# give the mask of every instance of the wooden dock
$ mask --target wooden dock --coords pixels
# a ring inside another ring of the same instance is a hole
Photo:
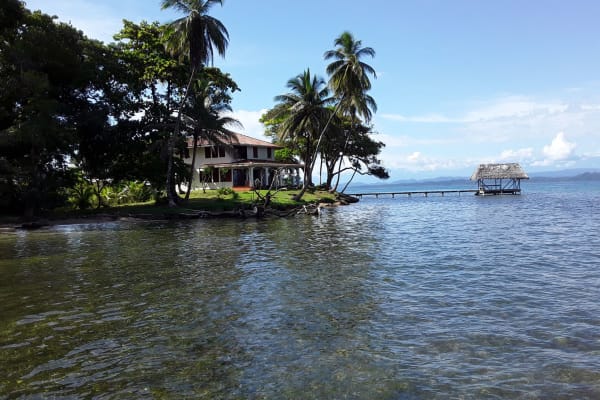
[[[458,194],[459,196],[463,193],[475,193],[479,191],[476,189],[462,189],[458,190],[436,190],[414,191],[387,192],[377,192],[355,193],[348,193],[348,195],[360,198],[364,196],[373,196],[377,198],[381,196],[390,197],[394,198],[397,195],[402,196],[406,196],[410,197],[414,195],[421,195],[427,197],[430,195],[441,195],[442,197],[446,194]]]

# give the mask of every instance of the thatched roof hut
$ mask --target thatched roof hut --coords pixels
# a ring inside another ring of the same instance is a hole
[[[481,179],[529,179],[529,177],[518,163],[507,163],[503,164],[480,164],[478,168],[475,170],[470,179],[474,181]]]
[[[489,194],[520,194],[521,189],[520,184],[520,179],[529,179],[529,177],[518,163],[506,163],[504,164],[482,164],[475,170],[470,179],[478,182],[478,194],[484,195]]]

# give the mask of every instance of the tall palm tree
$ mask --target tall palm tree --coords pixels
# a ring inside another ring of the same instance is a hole
[[[324,79],[316,76],[312,76],[309,69],[289,80],[287,86],[291,91],[286,94],[276,96],[275,101],[283,105],[282,109],[287,117],[282,124],[279,139],[283,141],[288,137],[298,147],[305,165],[304,172],[304,182],[302,190],[295,198],[299,199],[302,197],[307,188],[312,182],[312,170],[314,166],[314,159],[313,152],[319,134],[326,124],[331,114],[329,106],[333,99],[329,95],[329,90]]]
[[[336,48],[325,52],[323,57],[327,60],[333,60],[326,68],[329,78],[329,85],[337,98],[338,104],[337,108],[341,112],[342,116],[348,118],[351,122],[347,137],[339,139],[344,143],[342,153],[345,154],[353,126],[357,129],[361,124],[359,117],[363,118],[366,124],[370,121],[373,113],[377,110],[376,101],[367,93],[371,88],[370,74],[376,79],[376,72],[370,65],[361,60],[364,56],[375,57],[375,51],[370,47],[362,47],[362,41],[356,40],[350,32],[344,31],[334,42]],[[338,177],[341,170],[343,156],[339,158]]]
[[[372,117],[372,113],[376,111],[377,107],[373,98],[365,92],[371,89],[370,74],[376,79],[376,72],[371,66],[360,60],[366,56],[375,57],[375,51],[370,47],[362,47],[362,41],[356,40],[350,32],[343,32],[334,42],[336,48],[323,53],[326,60],[334,59],[325,69],[329,76],[329,85],[340,102],[340,108],[343,114],[351,117],[360,116],[368,123]]]
[[[228,29],[217,19],[207,14],[214,4],[222,5],[224,0],[162,0],[162,9],[174,9],[185,15],[170,23],[165,36],[165,45],[168,50],[182,58],[189,58],[191,69],[189,81],[181,96],[175,128],[174,137],[180,136],[181,113],[187,99],[193,81],[198,70],[207,62],[212,62],[215,49],[219,55],[224,56],[229,40]],[[176,195],[172,189],[173,157],[173,140],[171,136],[168,147],[167,190],[168,200],[171,207],[176,205],[175,199]]]
[[[233,127],[242,127],[241,123],[236,119],[223,114],[233,111],[231,106],[223,100],[220,89],[214,85],[211,81],[199,80],[197,83],[197,87],[194,92],[193,105],[189,111],[183,115],[183,121],[187,129],[192,132],[193,147],[191,164],[185,200],[189,199],[193,180],[193,176],[198,140],[201,138],[216,145],[227,141],[235,133],[228,128]]]

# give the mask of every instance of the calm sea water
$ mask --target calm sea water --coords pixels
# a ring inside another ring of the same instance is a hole
[[[522,196],[480,197],[465,194],[427,197],[366,198],[354,205],[325,211],[320,217],[238,221],[220,220],[139,223],[127,222],[61,226],[39,231],[0,235],[0,399],[81,398],[374,399],[600,399],[600,183],[525,183]]]

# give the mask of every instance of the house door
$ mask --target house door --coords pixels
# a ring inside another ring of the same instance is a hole
[[[236,187],[248,186],[247,170],[245,169],[234,169],[233,172],[233,186]]]
[[[253,187],[257,188],[258,189],[263,188],[266,182],[265,181],[265,177],[264,170],[263,168],[256,167],[253,171],[253,179],[254,177]]]

